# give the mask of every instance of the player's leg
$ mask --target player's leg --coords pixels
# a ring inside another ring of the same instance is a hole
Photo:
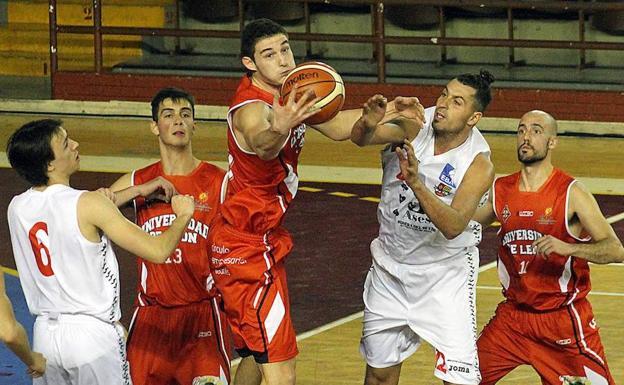
[[[132,385],[126,358],[125,329],[118,323],[113,324],[101,321],[89,316],[61,315],[58,322],[59,334],[56,343],[60,346],[63,356],[63,364],[70,377],[70,383],[76,385],[107,385],[111,384]]]
[[[175,358],[180,345],[176,343],[179,329],[175,327],[167,327],[167,325],[176,325],[174,315],[159,306],[137,307],[132,319],[127,344],[127,354],[130,367],[130,374],[134,385],[166,385],[173,379],[176,368]],[[162,320],[172,321],[166,323]]]
[[[448,384],[477,385],[480,381],[480,375],[476,345],[477,335],[476,310],[476,285],[478,270],[478,251],[473,247],[463,255],[447,260],[425,266],[415,266],[405,270],[404,274],[410,306],[410,326],[415,333],[428,342],[436,349],[436,358],[434,366],[434,376]]]
[[[365,305],[362,336],[360,343],[360,351],[367,364],[364,381],[366,385],[396,385],[399,380],[402,362],[414,353],[420,345],[420,338],[407,326],[408,306],[403,285],[400,278],[375,262],[373,262],[365,280],[363,297]]]
[[[48,324],[48,320],[43,317],[37,317],[33,327],[33,350],[42,353],[46,358],[46,370],[43,376],[39,378],[33,379],[33,385],[54,385],[58,384],[69,383],[69,375],[62,365],[62,359],[59,354],[60,350],[56,344],[58,329],[56,323]]]
[[[180,384],[203,384],[224,385],[230,383],[230,356],[231,352],[230,341],[231,337],[225,316],[220,309],[216,297],[208,301],[184,306],[177,311],[180,318],[179,326],[182,330],[180,342],[181,346],[176,356],[175,380]]]
[[[543,384],[551,384],[580,385],[584,384],[601,385],[614,385],[615,383],[608,366],[598,328],[589,302],[584,298],[559,311],[539,315],[539,320],[533,324],[533,328],[540,337],[541,343],[535,348],[532,364],[541,377]]]
[[[261,364],[260,367],[264,380],[267,385],[294,385],[296,380],[295,363],[295,358],[284,361]]]
[[[262,373],[258,365],[254,360],[253,356],[248,356],[242,358],[237,368],[235,376],[233,381],[233,385],[260,385],[262,380]]]
[[[364,383],[367,385],[396,385],[399,381],[402,363],[401,363],[385,368],[375,368],[367,364],[366,369],[365,375],[365,379]]]
[[[502,303],[497,307],[495,315],[483,329],[477,341],[477,348],[479,359],[479,366],[482,379],[480,384],[489,385],[497,383],[503,377],[520,365],[529,364],[529,353],[528,346],[534,343],[522,335],[521,329],[524,321],[514,316],[514,313],[509,304]]]

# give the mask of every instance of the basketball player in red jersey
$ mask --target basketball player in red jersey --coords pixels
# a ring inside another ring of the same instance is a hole
[[[209,269],[207,237],[210,223],[219,205],[221,188],[225,173],[220,168],[195,158],[192,151],[192,138],[195,130],[194,115],[194,98],[183,90],[166,88],[159,91],[152,100],[152,117],[151,132],[158,137],[161,161],[123,176],[110,187],[116,192],[116,204],[122,204],[133,198],[137,224],[150,234],[158,234],[168,228],[174,216],[169,204],[162,201],[150,201],[136,194],[132,187],[151,182],[162,184],[167,196],[173,191],[194,196],[196,209],[185,233],[175,251],[163,265],[156,265],[138,257],[137,307],[131,324],[128,342],[128,358],[132,380],[135,385],[213,384],[229,384],[230,336],[223,313],[219,309],[219,302]]]
[[[553,385],[570,384],[615,385],[610,373],[591,306],[586,297],[591,288],[588,262],[603,264],[624,261],[624,250],[614,231],[602,214],[592,194],[580,183],[551,164],[551,155],[557,144],[557,123],[551,115],[542,111],[530,111],[520,119],[517,133],[518,159],[522,163],[520,172],[495,180],[488,204],[478,210],[475,219],[485,225],[496,219],[502,224],[499,232],[498,271],[506,300],[498,305],[495,315],[485,327],[478,340],[478,351],[483,385],[493,384],[519,365],[530,365],[539,373],[543,384]]]
[[[281,225],[284,216],[298,189],[297,163],[304,141],[306,126],[302,122],[315,113],[309,110],[317,100],[311,91],[306,92],[296,102],[292,96],[298,94],[294,88],[287,100],[279,101],[279,90],[288,73],[295,67],[294,57],[289,45],[288,35],[283,27],[267,19],[257,19],[245,26],[241,39],[242,62],[247,72],[240,82],[227,115],[229,162],[227,196],[210,230],[211,266],[216,286],[223,296],[225,310],[233,332],[235,348],[242,357],[251,357],[259,364],[259,373],[251,358],[243,360],[234,382],[238,384],[252,384],[259,380],[247,378],[248,374],[261,374],[268,385],[295,384],[296,337],[291,318],[284,262],[292,247],[291,236]],[[352,125],[362,116],[359,110],[342,111],[332,120],[312,127],[333,140],[350,139]],[[414,97],[411,107],[419,107]]]

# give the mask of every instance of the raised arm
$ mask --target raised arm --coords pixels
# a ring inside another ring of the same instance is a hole
[[[396,97],[390,104],[382,95],[374,95],[364,104],[361,116],[351,126],[350,136],[352,141],[359,146],[394,143],[401,143],[406,139],[410,141],[414,139],[422,128],[424,123],[424,110],[417,98]]]
[[[410,142],[406,140],[402,149],[397,147],[396,151],[399,158],[401,171],[406,182],[413,191],[422,208],[441,233],[448,239],[454,238],[463,232],[473,216],[482,197],[491,185],[494,178],[494,167],[490,160],[483,155],[477,155],[468,169],[456,193],[451,205],[447,205],[425,186],[418,176],[418,162]]]
[[[588,243],[567,243],[549,235],[544,236],[534,242],[537,254],[547,258],[551,252],[565,256],[575,256],[599,264],[618,263],[624,262],[624,249],[613,229],[603,215],[593,195],[581,183],[577,182],[571,187],[568,209],[569,216],[568,220],[571,228],[583,228],[593,239]]]
[[[121,177],[111,185],[109,189],[103,189],[97,190],[103,193],[108,197],[119,207],[124,206],[136,197],[141,196],[150,199],[157,199],[165,202],[169,202],[173,196],[178,193],[172,183],[160,176],[140,185],[132,185],[132,173],[127,173]]]
[[[46,359],[39,353],[32,351],[29,343],[27,334],[23,326],[16,320],[10,299],[6,294],[4,276],[0,265],[0,338],[6,345],[28,368],[28,374],[35,378],[39,377],[45,372],[46,364]]]
[[[295,96],[298,91],[294,86],[285,105],[281,106],[276,96],[271,109],[263,102],[253,102],[241,107],[234,112],[233,121],[237,140],[244,150],[253,152],[264,160],[274,159],[279,153],[287,139],[291,129],[299,125],[306,119],[319,111],[310,109],[318,100],[310,89],[295,101]]]
[[[96,192],[88,192],[81,195],[78,204],[78,215],[81,232],[89,239],[99,238],[98,229],[105,233],[116,244],[130,252],[154,263],[163,263],[173,252],[184,232],[194,212],[194,201],[192,197],[184,195],[177,195],[172,198],[172,208],[176,216],[167,230],[156,236],[149,235],[136,225],[125,218],[111,200]]]

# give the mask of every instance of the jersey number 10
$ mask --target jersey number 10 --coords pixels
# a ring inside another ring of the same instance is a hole
[[[39,270],[43,275],[48,277],[54,275],[54,273],[51,264],[51,256],[48,248],[46,244],[48,239],[48,231],[47,224],[43,222],[38,222],[29,230],[29,238],[33,252],[34,252],[36,262]]]

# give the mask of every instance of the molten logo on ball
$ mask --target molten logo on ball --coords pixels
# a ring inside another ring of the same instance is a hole
[[[295,77],[289,78],[284,83],[284,87],[288,87],[291,90],[295,83],[298,83],[304,80],[308,80],[311,78],[318,78],[319,74],[315,72],[311,73],[298,73]],[[301,94],[299,93],[298,92],[297,97]]]

